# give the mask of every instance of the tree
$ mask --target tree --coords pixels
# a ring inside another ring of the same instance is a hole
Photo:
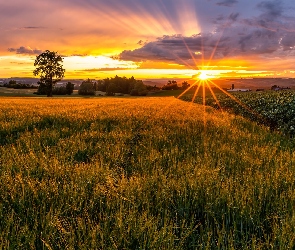
[[[74,88],[74,84],[73,84],[70,82],[69,81],[66,85],[66,91],[67,95],[71,95],[73,92]]]
[[[93,82],[89,79],[86,81],[82,82],[82,83],[79,88],[78,93],[80,95],[95,95],[94,85]]]
[[[62,64],[63,60],[61,56],[56,53],[58,52],[54,52],[47,50],[46,51],[42,53],[36,57],[34,65],[36,68],[33,72],[35,76],[39,75],[40,77],[40,82],[42,82],[46,87],[46,93],[48,97],[52,97],[52,92],[54,85],[64,77],[64,73],[65,71],[63,68]]]
[[[175,90],[179,89],[178,84],[177,86],[177,81],[173,80],[174,81],[169,80],[167,84],[162,87],[162,90]]]
[[[147,89],[146,85],[143,84],[142,80],[136,80],[135,84],[133,89],[131,90],[130,95],[136,95],[137,92],[137,95],[142,96],[146,96],[147,94]]]
[[[35,94],[40,95],[46,95],[47,93],[47,88],[45,84],[41,79],[39,82],[38,80],[38,84],[39,86],[37,92],[35,92]]]
[[[190,84],[186,81],[185,80],[182,84],[182,89],[185,90],[190,87]]]

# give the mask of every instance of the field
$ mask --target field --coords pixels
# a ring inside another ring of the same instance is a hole
[[[194,99],[194,95],[188,94],[181,97],[182,99],[191,102],[193,98],[195,103],[203,104],[205,102],[206,105],[214,107],[215,109],[226,110],[245,117],[251,120],[269,127],[273,130],[279,131],[285,135],[293,137],[295,136],[295,90],[285,90],[281,91],[274,91],[252,92],[236,92],[224,94],[223,92],[215,94],[215,98],[211,95],[207,94],[204,99],[199,93]]]
[[[36,89],[17,89],[2,87],[0,87],[0,97],[39,97],[37,96],[38,95],[32,94],[38,90]],[[78,96],[78,91],[74,89],[73,96]],[[63,96],[63,98],[67,97],[71,97],[69,96]]]
[[[42,98],[9,98],[1,97],[0,105],[0,249],[293,249],[295,245],[294,187],[295,161],[294,140],[241,117],[208,107],[170,97],[138,98],[65,98],[52,99]]]
[[[12,96],[16,97],[27,96],[37,96],[32,93],[36,92],[36,89],[17,89],[2,87],[0,87],[0,96]]]

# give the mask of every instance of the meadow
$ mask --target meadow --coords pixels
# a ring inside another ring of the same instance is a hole
[[[295,197],[294,186],[295,162],[295,140],[239,116],[194,103],[181,101],[173,97],[128,98],[9,98],[1,97],[0,105],[0,249],[295,249],[295,218],[294,213]]]

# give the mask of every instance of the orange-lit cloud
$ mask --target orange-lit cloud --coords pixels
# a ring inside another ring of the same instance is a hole
[[[98,1],[90,0],[37,1],[31,0],[11,0],[1,3],[0,13],[0,77],[21,76],[32,76],[34,57],[46,49],[57,51],[64,56],[64,63],[67,78],[95,77],[100,78],[117,74],[129,76],[133,75],[142,78],[161,78],[165,77],[188,78],[198,74],[198,70],[208,69],[213,76],[220,77],[251,76],[255,75],[266,76],[294,76],[295,54],[295,18],[293,14],[295,4],[294,0],[255,0],[251,1],[233,0],[128,0],[121,1],[115,0],[102,0]]]

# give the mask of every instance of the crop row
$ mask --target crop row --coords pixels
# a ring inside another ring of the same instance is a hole
[[[216,94],[216,99],[212,96],[210,97],[206,96],[205,104],[214,108],[226,110],[245,117],[259,123],[270,127],[271,130],[277,130],[286,135],[295,136],[295,91],[267,91],[265,92],[249,92],[245,93],[240,92],[232,93],[220,93]],[[194,101],[195,102],[201,104],[204,102],[203,97],[197,96]],[[192,95],[187,95],[182,97],[183,100],[192,101]]]

